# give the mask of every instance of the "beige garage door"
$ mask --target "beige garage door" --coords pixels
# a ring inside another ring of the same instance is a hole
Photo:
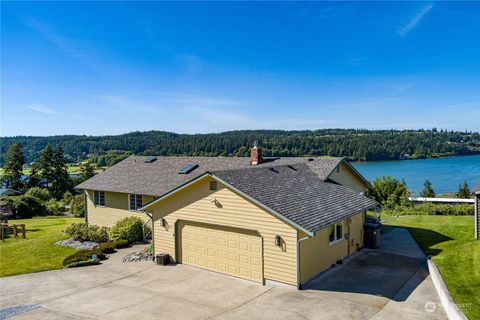
[[[263,283],[261,238],[256,233],[227,227],[219,227],[190,222],[181,222],[179,227],[180,233],[180,262],[186,264],[243,278]]]

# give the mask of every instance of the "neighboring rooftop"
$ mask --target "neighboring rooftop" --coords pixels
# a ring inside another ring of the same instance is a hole
[[[344,158],[314,158],[296,157],[274,158],[264,158],[260,164],[254,166],[250,164],[251,159],[247,157],[172,157],[158,156],[154,162],[144,162],[150,157],[142,156],[131,156],[126,159],[98,174],[77,186],[78,189],[85,189],[137,194],[160,196],[208,171],[212,172],[246,168],[250,169],[302,163],[307,165],[316,176],[322,181],[326,180],[330,174]],[[199,165],[187,174],[179,174],[179,170],[191,164]]]
[[[9,196],[21,194],[22,193],[18,191],[13,189],[4,188],[0,188],[0,196]]]
[[[268,207],[309,232],[315,232],[333,223],[350,217],[375,206],[377,202],[349,188],[321,178],[315,171],[315,166],[310,166],[308,162],[298,162],[290,165],[281,165],[270,167],[260,167],[211,172],[213,176],[218,178],[255,200]]]
[[[480,181],[479,181],[473,190],[473,191],[475,194],[480,193]]]

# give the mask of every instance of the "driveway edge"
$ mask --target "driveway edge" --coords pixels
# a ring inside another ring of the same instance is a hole
[[[458,307],[454,301],[435,263],[430,259],[427,260],[429,272],[441,302],[444,310],[449,320],[469,320],[464,314]]]

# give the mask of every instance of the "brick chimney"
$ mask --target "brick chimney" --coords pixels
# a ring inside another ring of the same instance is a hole
[[[259,147],[257,142],[255,140],[255,143],[251,150],[251,162],[250,160],[251,165],[256,165],[260,164],[263,160],[262,155],[262,149]]]

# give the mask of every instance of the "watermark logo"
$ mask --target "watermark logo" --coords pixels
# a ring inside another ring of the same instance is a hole
[[[436,310],[436,306],[435,302],[431,301],[427,301],[429,302],[426,302],[424,307],[426,312],[432,313]]]

